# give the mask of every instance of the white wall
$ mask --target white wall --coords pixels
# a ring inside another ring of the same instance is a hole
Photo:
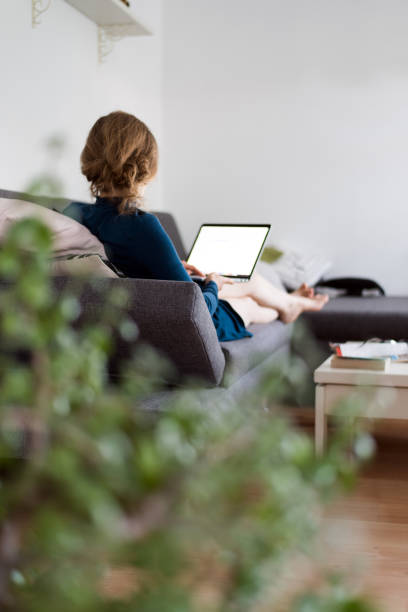
[[[0,188],[22,190],[33,176],[46,168],[47,160],[44,151],[44,143],[51,135],[60,134],[66,139],[67,149],[57,167],[64,182],[66,196],[89,200],[87,185],[79,170],[79,156],[91,125],[100,115],[119,109],[133,113],[145,120],[160,142],[162,130],[161,103],[161,63],[162,59],[161,12],[161,0],[134,0],[140,7],[140,14],[151,26],[156,36],[150,37],[126,38],[117,44],[105,64],[99,66],[97,56],[97,29],[95,24],[62,0],[53,0],[51,7],[41,18],[42,24],[34,30],[31,26],[31,0],[0,1],[0,72],[1,76],[0,117]],[[148,195],[148,204],[154,207],[161,207],[160,177]]]
[[[166,0],[164,7],[164,182],[166,207],[175,211],[188,244],[201,222],[272,222],[275,240],[309,251],[320,249],[336,261],[332,274],[364,275],[378,279],[391,293],[408,293],[408,211],[408,3],[404,0]]]

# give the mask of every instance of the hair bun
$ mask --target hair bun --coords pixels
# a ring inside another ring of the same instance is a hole
[[[121,201],[120,208],[122,212],[129,202],[137,201],[141,185],[147,182],[155,175],[157,168],[157,145],[153,135],[144,123],[132,115],[118,111],[110,114],[97,120],[90,132],[84,149],[81,155],[81,166],[82,172],[91,184],[91,193],[95,196],[103,194]]]

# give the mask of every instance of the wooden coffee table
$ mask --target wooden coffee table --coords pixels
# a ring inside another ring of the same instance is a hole
[[[315,444],[316,452],[322,453],[325,447],[327,436],[327,416],[331,414],[340,400],[349,397],[356,397],[364,407],[359,416],[373,419],[377,418],[386,419],[408,419],[408,363],[391,363],[388,371],[378,371],[332,368],[330,366],[331,357],[314,371],[314,380],[316,384],[315,405]]]

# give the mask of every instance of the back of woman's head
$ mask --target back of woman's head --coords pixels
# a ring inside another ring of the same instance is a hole
[[[117,204],[120,213],[132,212],[140,199],[143,187],[156,174],[158,153],[155,138],[144,123],[132,115],[118,110],[98,119],[91,129],[81,156],[81,170],[89,182],[91,191],[94,196],[102,196],[113,199]]]

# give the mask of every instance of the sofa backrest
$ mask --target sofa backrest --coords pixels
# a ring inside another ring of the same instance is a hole
[[[174,217],[170,213],[157,211],[151,211],[159,220],[166,232],[170,237],[174,245],[179,256],[182,260],[186,259],[188,254],[185,248],[176,223]]]
[[[0,189],[0,198],[18,199],[36,203],[51,207],[61,213],[72,201],[71,199],[45,196],[38,196],[22,192]],[[173,216],[170,213],[158,211],[151,211],[157,217],[172,241],[180,258],[184,259],[188,256],[176,223]]]

